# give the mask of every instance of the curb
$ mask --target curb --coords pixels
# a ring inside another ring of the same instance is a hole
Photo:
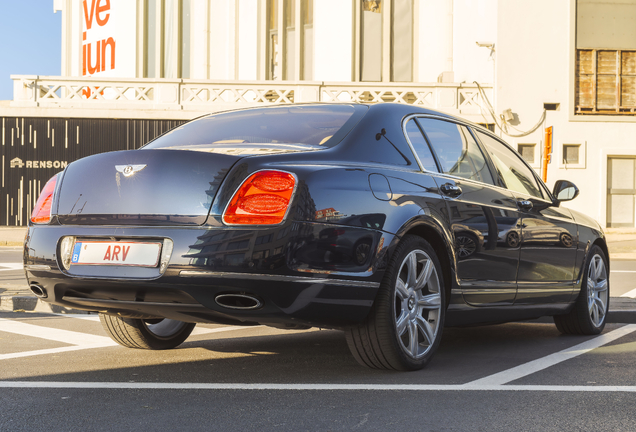
[[[608,314],[607,319],[607,323],[616,324],[636,324],[636,309],[628,310],[620,310],[612,311],[611,308]]]
[[[610,307],[606,319],[606,324],[636,324],[636,299],[619,297],[610,297]],[[537,319],[524,321],[526,322],[535,323],[553,323],[553,318],[550,316],[545,316]]]
[[[95,312],[73,309],[45,302],[34,296],[0,296],[0,312],[37,312],[44,313],[67,314],[91,314]]]
[[[623,252],[611,253],[610,251],[610,262],[616,260],[636,260],[636,252],[629,252],[627,253]]]
[[[636,324],[636,299],[620,297],[610,297],[609,304],[609,309],[607,319],[609,323],[632,324]]]
[[[610,309],[607,315],[606,322],[608,324],[636,324],[636,308],[632,309],[624,310],[612,310],[610,306]],[[544,323],[553,324],[554,322],[552,316],[547,316],[536,319],[524,321],[522,322],[537,323]]]

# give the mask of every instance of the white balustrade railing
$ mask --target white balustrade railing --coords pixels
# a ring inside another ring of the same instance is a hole
[[[10,106],[23,107],[49,107],[125,109],[202,111],[211,112],[232,108],[306,102],[349,102],[370,103],[391,102],[409,104],[421,107],[439,110],[482,122],[482,109],[485,105],[475,84],[455,83],[395,83],[341,82],[237,81],[207,81],[186,79],[106,78],[11,75],[14,82],[14,98]],[[482,85],[487,96],[492,99],[492,85]]]

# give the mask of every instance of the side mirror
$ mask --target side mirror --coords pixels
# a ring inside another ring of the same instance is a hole
[[[579,193],[579,189],[572,182],[565,180],[559,180],[555,183],[553,191],[553,195],[559,202],[572,200],[577,197]]]

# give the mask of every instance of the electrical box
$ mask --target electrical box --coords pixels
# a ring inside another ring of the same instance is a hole
[[[512,109],[507,109],[502,112],[502,116],[505,121],[508,122],[512,121],[514,119],[514,115],[511,110]]]

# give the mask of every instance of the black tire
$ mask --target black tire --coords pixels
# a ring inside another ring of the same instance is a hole
[[[554,316],[554,321],[557,328],[561,333],[568,334],[593,335],[601,333],[605,326],[610,297],[609,292],[609,269],[605,255],[602,249],[593,245],[587,257],[582,277],[581,290],[573,308],[568,314]]]
[[[373,368],[395,370],[418,370],[423,368],[429,361],[439,345],[442,335],[446,306],[444,285],[440,262],[430,244],[419,236],[406,235],[397,247],[390,261],[382,283],[369,316],[360,324],[349,328],[345,331],[347,343],[353,355],[360,364]],[[409,278],[408,272],[411,267],[414,271]]]
[[[186,340],[193,330],[196,324],[167,319],[148,320],[125,318],[99,313],[100,320],[104,329],[113,340],[124,347],[141,349],[160,350],[175,348]]]

